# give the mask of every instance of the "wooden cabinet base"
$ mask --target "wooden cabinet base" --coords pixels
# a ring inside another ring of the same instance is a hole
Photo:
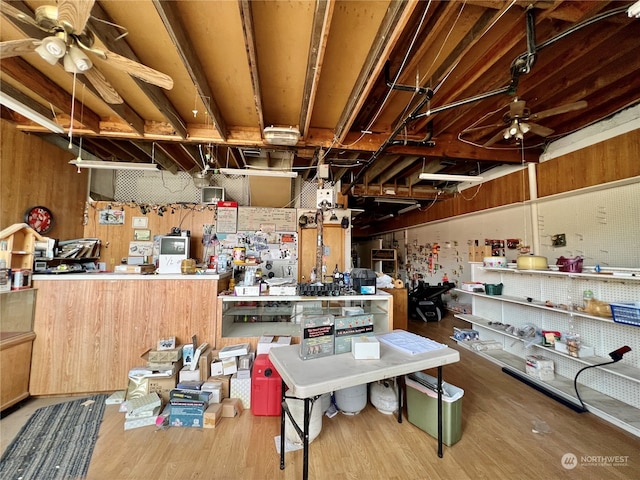
[[[390,294],[393,298],[393,329],[397,329],[408,330],[408,290],[405,288],[381,288],[380,290]]]
[[[25,333],[19,335],[13,336],[0,342],[0,412],[10,407],[29,396],[29,381],[31,362],[32,344],[36,334],[30,333]]]

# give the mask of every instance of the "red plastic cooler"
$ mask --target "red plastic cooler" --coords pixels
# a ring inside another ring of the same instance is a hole
[[[279,416],[281,413],[282,391],[282,382],[281,377],[270,361],[268,354],[261,354],[256,357],[253,367],[251,398],[251,410],[253,415],[260,416]]]

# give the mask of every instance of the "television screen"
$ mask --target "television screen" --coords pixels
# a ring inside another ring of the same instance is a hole
[[[188,255],[188,247],[189,237],[171,236],[161,237],[160,246],[160,255]]]

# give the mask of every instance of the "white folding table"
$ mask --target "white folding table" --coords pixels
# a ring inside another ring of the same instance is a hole
[[[442,458],[442,366],[459,361],[459,352],[448,347],[413,355],[397,349],[380,342],[380,360],[355,360],[351,353],[346,353],[308,360],[302,360],[299,354],[300,344],[270,349],[269,357],[282,379],[282,399],[280,461],[280,470],[284,469],[285,443],[285,415],[289,416],[291,422],[303,441],[303,480],[308,480],[309,438],[310,406],[322,394],[350,387],[401,376],[426,369],[437,368],[438,390],[438,456]],[[287,409],[286,397],[293,397],[304,400],[304,417],[301,429]],[[400,396],[398,421],[401,422],[402,403],[400,387],[399,392]]]

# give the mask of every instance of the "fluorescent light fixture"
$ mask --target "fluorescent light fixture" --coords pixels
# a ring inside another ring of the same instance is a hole
[[[488,170],[483,173],[483,183],[513,173],[520,171],[527,168],[526,165],[519,164],[517,165],[501,165]],[[460,192],[469,188],[476,186],[476,182],[464,182],[457,185],[457,190]]]
[[[484,177],[480,176],[461,175],[449,174],[427,173],[422,173],[418,176],[420,180],[431,180],[452,181],[456,181],[461,182],[465,181],[472,182],[482,182]]]
[[[94,161],[73,159],[68,164],[81,168],[112,170],[145,170],[158,171],[158,164],[152,163],[115,162],[107,161]]]
[[[405,199],[401,199],[385,197],[375,197],[375,202],[381,203],[400,204],[409,205],[413,205],[415,202],[415,200]]]
[[[246,169],[220,168],[219,172],[225,175],[234,175],[257,176],[280,177],[296,178],[299,173],[290,171],[270,170]]]
[[[381,221],[391,218],[392,218],[395,216],[392,214],[388,214],[384,216],[376,220]]]
[[[640,18],[640,1],[637,1],[628,8],[627,12],[629,17],[631,17]]]
[[[422,206],[418,203],[415,204],[401,209],[397,212],[398,215],[406,213],[419,208]]]
[[[64,129],[52,120],[2,92],[0,92],[0,104],[1,104],[11,109],[38,124],[49,129],[50,130],[55,133],[64,133]]]

